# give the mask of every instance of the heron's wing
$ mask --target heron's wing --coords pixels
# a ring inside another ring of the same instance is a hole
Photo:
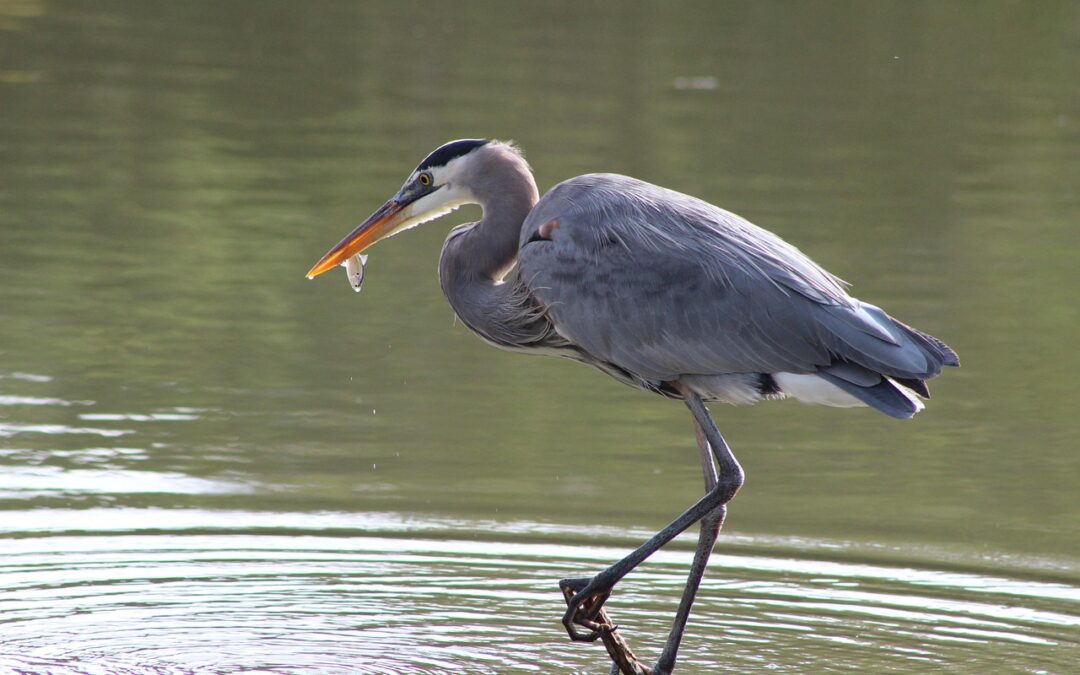
[[[521,231],[520,277],[548,313],[558,332],[591,355],[649,379],[668,380],[683,374],[817,372],[846,361],[889,375],[922,379],[941,369],[900,325],[879,309],[849,297],[839,281],[792,246],[739,217],[695,198],[622,176],[604,174],[576,177],[553,188],[529,215]],[[838,375],[858,378],[862,371]]]

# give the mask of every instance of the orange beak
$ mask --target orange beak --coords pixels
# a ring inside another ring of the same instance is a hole
[[[397,216],[408,206],[392,199],[382,206],[323,256],[306,274],[309,280],[334,268],[352,256],[365,250],[392,230],[399,220]]]

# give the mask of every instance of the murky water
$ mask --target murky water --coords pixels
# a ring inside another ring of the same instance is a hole
[[[455,324],[433,272],[447,223],[422,228],[372,249],[364,294],[354,295],[343,278],[302,279],[313,260],[389,194],[424,152],[456,136],[514,138],[525,148],[542,188],[587,170],[619,171],[702,196],[776,231],[854,284],[855,294],[944,339],[959,350],[965,366],[935,382],[927,411],[908,424],[865,411],[818,409],[787,403],[713,411],[748,472],[709,570],[682,654],[682,672],[829,671],[1076,672],[1080,654],[1080,436],[1075,423],[1080,157],[1080,15],[1075,3],[901,3],[605,5],[53,2],[0,1],[0,672],[605,672],[603,648],[566,641],[557,579],[601,570],[691,502],[701,487],[689,418],[681,406],[633,392],[575,364],[496,352]],[[655,657],[682,588],[693,536],[660,553],[620,586],[609,607],[639,654]]]

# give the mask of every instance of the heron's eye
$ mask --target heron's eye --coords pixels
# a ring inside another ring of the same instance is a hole
[[[431,174],[426,172],[424,172],[419,175],[418,179],[421,185],[427,187],[431,185],[433,181]]]

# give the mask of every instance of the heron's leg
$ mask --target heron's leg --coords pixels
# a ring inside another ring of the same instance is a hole
[[[653,675],[665,675],[672,672],[685,627],[705,570],[726,515],[726,505],[722,504],[704,516],[700,524],[699,540],[684,592],[670,632],[662,653],[653,670]],[[695,416],[694,425],[706,493],[712,491],[716,486],[718,481],[709,442],[704,431]]]
[[[595,620],[615,584],[647,558],[693,524],[730,501],[743,483],[743,471],[713,422],[699,396],[688,390],[681,390],[686,403],[712,449],[719,471],[716,484],[708,493],[664,528],[624,558],[592,578],[563,579],[559,584],[565,593],[568,589],[575,592],[567,601],[568,608],[562,619],[570,639],[577,641],[594,641],[599,638],[603,629]],[[588,632],[579,631],[575,624],[590,628]],[[696,592],[698,580],[693,583]]]

